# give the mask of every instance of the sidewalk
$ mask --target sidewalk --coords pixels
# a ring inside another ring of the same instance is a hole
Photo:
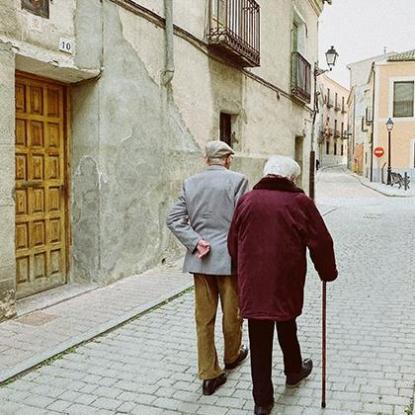
[[[406,192],[403,187],[399,189],[398,185],[393,186],[389,186],[385,184],[376,182],[370,182],[370,180],[364,177],[359,176],[353,173],[349,173],[354,177],[359,180],[362,185],[380,193],[386,196],[393,197],[415,197],[415,184],[411,184],[410,190],[409,188]]]
[[[96,288],[67,300],[4,322],[0,324],[0,384],[14,376],[29,369],[50,358],[70,348],[93,338],[176,296],[193,285],[193,281],[190,276],[182,273],[177,265],[173,266],[163,266],[141,274],[125,278],[106,287]]]

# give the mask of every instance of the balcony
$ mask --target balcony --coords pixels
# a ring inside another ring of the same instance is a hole
[[[335,131],[334,129],[334,138],[339,138],[340,136],[340,131],[336,129]]]
[[[210,26],[208,36],[208,41],[211,48],[236,64],[242,67],[255,67],[260,65],[260,7],[255,0],[211,0],[210,7]]]
[[[344,105],[342,105],[341,112],[343,114],[345,114],[347,111]]]
[[[291,73],[291,91],[292,95],[306,103],[311,103],[311,65],[302,55],[297,52],[292,52]]]
[[[333,100],[329,95],[327,98],[326,104],[327,108],[332,108],[333,106]]]
[[[324,130],[324,134],[326,139],[330,139],[333,135],[333,129],[329,127],[326,127]]]
[[[341,139],[344,140],[348,140],[349,136],[349,133],[347,131],[343,131],[342,136],[341,134]]]
[[[334,106],[334,110],[337,112],[340,111],[341,108],[338,102],[336,101]]]

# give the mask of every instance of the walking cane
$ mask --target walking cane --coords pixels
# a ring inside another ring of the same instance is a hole
[[[321,407],[324,408],[326,407],[326,281],[323,281],[322,292],[322,394]]]

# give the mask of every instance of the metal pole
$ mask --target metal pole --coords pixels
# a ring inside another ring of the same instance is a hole
[[[391,131],[388,131],[388,158],[387,177],[387,185],[391,185]]]
[[[322,392],[321,407],[324,408],[326,407],[326,281],[323,281],[322,292]]]
[[[317,87],[317,66],[316,64],[313,72],[314,82],[314,100],[313,104],[314,108],[313,114],[311,136],[311,146],[309,162],[309,196],[313,201],[315,198],[315,153],[314,148],[315,128],[315,124],[318,106],[317,102],[318,97],[316,89]]]

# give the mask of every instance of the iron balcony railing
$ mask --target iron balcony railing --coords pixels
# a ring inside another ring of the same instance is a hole
[[[339,102],[337,101],[335,101],[335,105],[334,107],[335,111],[340,111],[341,108]]]
[[[211,0],[210,5],[210,26],[208,36],[209,45],[243,67],[255,67],[260,65],[260,5],[254,0]]]
[[[294,96],[307,103],[311,103],[311,65],[300,53],[296,52],[292,52],[291,73],[291,92]]]

